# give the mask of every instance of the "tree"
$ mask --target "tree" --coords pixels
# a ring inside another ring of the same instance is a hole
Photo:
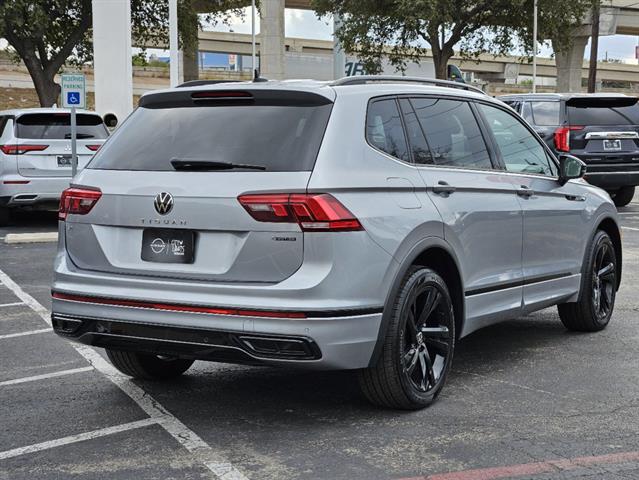
[[[369,73],[380,73],[384,56],[399,70],[404,70],[408,62],[417,61],[431,48],[437,78],[443,79],[447,78],[447,65],[456,48],[463,57],[472,58],[482,53],[507,54],[515,50],[532,53],[533,0],[311,0],[319,15],[338,14],[343,18],[342,26],[336,33],[345,50],[356,53]],[[559,45],[569,46],[572,28],[580,23],[592,0],[539,0],[539,39],[551,39]]]
[[[336,33],[345,50],[357,53],[368,72],[375,73],[381,71],[382,57],[386,57],[398,70],[404,70],[409,61],[417,61],[426,53],[427,47],[431,49],[437,78],[447,79],[447,65],[456,47],[464,57],[473,57],[485,52],[503,54],[510,50],[515,43],[512,33],[513,19],[518,19],[525,0],[311,0],[319,15],[338,14],[344,19],[342,26]]]
[[[29,72],[42,106],[50,106],[57,102],[61,87],[55,81],[55,76],[66,63],[81,65],[92,60],[91,30],[92,22],[92,9],[91,0],[0,0],[0,36],[6,39],[17,59],[22,60]],[[146,44],[168,43],[168,2],[164,0],[131,0],[132,34],[137,41]],[[195,28],[195,43],[197,39],[198,17],[195,13],[196,25],[190,26],[195,21],[191,13],[196,3],[206,2],[209,13],[209,22],[220,13],[242,2],[235,0],[179,0],[179,14],[183,19],[184,30],[193,38],[192,32]]]

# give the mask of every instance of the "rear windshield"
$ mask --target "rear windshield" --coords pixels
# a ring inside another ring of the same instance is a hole
[[[619,101],[615,100],[606,101],[602,100],[594,101],[590,103],[584,100],[574,100],[567,103],[567,111],[570,124],[574,125],[591,126],[626,125],[639,125],[639,106],[636,99],[624,99]]]
[[[66,113],[39,113],[37,114],[24,114],[17,118],[15,131],[18,138],[33,139],[47,139],[51,140],[60,139],[67,139],[71,138],[70,114]],[[104,139],[108,137],[108,132],[100,116],[88,114],[76,114],[77,139]]]
[[[95,169],[160,171],[172,171],[171,160],[211,161],[264,166],[267,171],[309,171],[313,168],[330,114],[331,108],[331,104],[307,106],[279,105],[246,105],[156,108],[138,107],[94,158],[89,167]]]

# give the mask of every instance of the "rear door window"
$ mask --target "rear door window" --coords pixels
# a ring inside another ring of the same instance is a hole
[[[431,151],[434,164],[448,166],[488,169],[492,168],[490,157],[480,129],[468,102],[449,99],[437,98],[415,97],[410,100],[414,109]]]
[[[591,126],[637,125],[639,125],[639,105],[636,98],[592,98],[585,97],[571,99],[567,101],[567,112],[570,125]]]
[[[422,165],[427,164],[434,164],[431,153],[416,115],[409,100],[403,97],[400,101],[400,105],[402,112],[407,135],[414,163]]]
[[[394,98],[388,98],[386,99],[373,101],[369,104],[368,109],[366,123],[366,136],[370,145],[394,157],[407,162],[410,160],[408,149],[397,102]]]
[[[24,114],[18,117],[16,121],[16,137],[26,139],[44,139],[48,140],[67,139],[71,139],[71,121],[69,113],[42,113]],[[108,132],[100,116],[89,114],[77,114],[76,118],[77,126],[77,139],[104,139],[108,137]]]
[[[171,160],[211,161],[264,166],[267,171],[312,171],[318,153],[331,110],[332,104],[307,106],[287,105],[212,105],[191,107],[137,108],[97,153],[88,168],[98,169],[148,171],[173,171]]]

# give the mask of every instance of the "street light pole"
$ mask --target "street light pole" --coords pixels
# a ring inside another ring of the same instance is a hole
[[[170,61],[170,87],[176,87],[179,82],[179,68],[178,35],[177,1],[178,0],[169,0],[169,39]]]
[[[532,93],[536,93],[537,75],[537,47],[538,13],[538,0],[534,0],[533,13],[534,18],[533,21],[533,74],[532,89]]]
[[[251,28],[252,50],[252,65],[253,75],[256,76],[257,67],[256,64],[256,44],[255,21],[255,0],[252,0],[251,11]]]

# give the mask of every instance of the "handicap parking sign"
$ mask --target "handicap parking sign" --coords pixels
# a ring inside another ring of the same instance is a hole
[[[83,74],[63,74],[61,77],[62,96],[61,94],[62,106],[65,108],[86,108],[85,101],[85,78]]]
[[[71,91],[67,92],[67,103],[70,105],[79,105],[80,103],[80,93],[76,91]]]

